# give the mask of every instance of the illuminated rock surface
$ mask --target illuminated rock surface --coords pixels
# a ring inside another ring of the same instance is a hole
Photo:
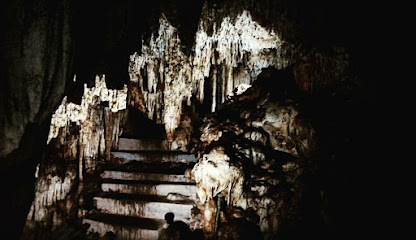
[[[182,46],[178,34],[178,30],[170,24],[166,17],[161,16],[157,37],[153,34],[148,45],[143,43],[141,55],[136,53],[131,56],[129,71],[131,81],[138,83],[144,95],[144,100],[149,118],[165,124],[168,137],[172,139],[175,130],[179,125],[182,110],[182,102],[191,105],[191,97],[196,95],[196,101],[203,102],[206,94],[210,94],[211,104],[210,111],[215,111],[218,105],[224,102],[227,96],[238,86],[242,84],[251,84],[264,67],[273,66],[277,68],[285,68],[289,63],[289,59],[282,58],[280,54],[282,41],[273,31],[267,30],[254,21],[248,11],[243,11],[235,20],[225,17],[219,26],[214,27],[214,32],[208,35],[204,26],[215,24],[211,17],[201,18],[198,30],[195,37],[194,50],[190,56],[186,56],[182,51]],[[204,92],[205,79],[214,77],[211,92]],[[218,78],[209,74],[213,69],[222,68],[222,72]]]
[[[17,239],[26,220],[24,239],[99,239],[92,232],[93,227],[102,235],[111,229],[124,238],[156,237],[156,229],[163,221],[130,219],[149,216],[154,212],[159,218],[179,202],[183,205],[178,217],[183,218],[193,205],[189,222],[192,229],[203,228],[208,235],[214,233],[218,197],[225,200],[220,213],[219,239],[238,238],[260,231],[266,239],[318,238],[327,239],[353,238],[368,230],[370,237],[379,229],[390,229],[390,221],[385,212],[408,212],[403,203],[395,204],[411,168],[393,172],[390,159],[407,159],[388,155],[387,150],[395,149],[392,133],[386,126],[405,126],[399,117],[385,117],[386,112],[401,105],[391,104],[393,89],[404,68],[402,58],[392,56],[405,41],[392,32],[403,24],[391,25],[395,18],[375,10],[373,4],[346,1],[335,4],[325,1],[236,0],[218,1],[150,1],[146,5],[138,1],[88,2],[16,0],[2,2],[0,8],[0,72],[1,76],[0,101],[0,157],[2,182],[6,183],[1,200],[1,217],[7,219],[3,239]],[[155,198],[127,198],[139,193],[163,194]],[[399,211],[378,211],[386,206],[398,206]],[[113,189],[124,193],[96,193]],[[198,161],[194,170],[186,163]],[[94,214],[95,203],[103,212]],[[163,152],[142,153],[156,148]],[[140,231],[131,225],[144,224]],[[394,189],[396,193],[385,194],[386,189]],[[125,227],[113,223],[121,221],[127,223]],[[390,4],[386,13],[395,12]],[[82,219],[95,225],[90,228]],[[135,215],[119,217],[123,213]],[[401,39],[397,45],[392,39]]]

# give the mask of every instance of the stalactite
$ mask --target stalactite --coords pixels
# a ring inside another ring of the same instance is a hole
[[[48,208],[54,204],[65,199],[71,190],[76,180],[76,169],[70,168],[66,173],[64,177],[53,174],[57,169],[48,170],[52,172],[44,175],[39,176],[36,185],[35,197],[28,215],[27,218],[28,221],[35,220],[33,221],[39,222],[46,221],[50,210]]]
[[[261,72],[263,68],[271,66],[278,68],[285,68],[292,60],[282,58],[279,54],[284,43],[273,30],[267,30],[254,21],[248,11],[244,11],[232,21],[230,17],[224,17],[218,27],[215,21],[215,13],[205,8],[205,12],[201,17],[198,30],[195,36],[195,43],[192,54],[188,57],[182,51],[182,47],[178,34],[178,30],[170,24],[163,14],[160,19],[157,37],[152,35],[148,45],[142,41],[142,54],[133,53],[130,58],[129,72],[131,81],[138,82],[143,92],[143,96],[146,107],[147,116],[159,123],[164,123],[168,138],[172,141],[174,131],[179,125],[183,102],[191,106],[191,97],[195,96],[196,101],[203,105],[205,96],[209,94],[210,103],[209,109],[214,112],[226,101],[227,95],[231,94],[234,88],[242,84],[251,84]],[[215,74],[211,87],[205,87],[207,79],[211,81],[210,74]],[[206,26],[212,26],[213,30],[210,34]],[[206,88],[209,92],[204,91]]]
[[[48,144],[53,138],[57,137],[61,128],[66,128],[72,124],[80,126],[79,137],[79,152],[80,162],[83,158],[85,165],[85,169],[88,173],[94,170],[98,160],[98,156],[106,156],[106,148],[111,149],[112,141],[106,141],[107,138],[116,139],[113,135],[114,133],[119,134],[119,125],[120,117],[117,122],[114,121],[108,129],[112,134],[105,134],[105,124],[104,107],[100,104],[103,102],[108,102],[108,111],[115,113],[126,108],[127,92],[127,85],[121,90],[115,90],[107,89],[105,82],[105,76],[96,76],[95,86],[91,88],[84,86],[84,94],[80,105],[72,103],[68,103],[65,96],[61,104],[53,115],[51,122],[50,131],[48,139]],[[83,164],[80,163],[81,172]],[[81,173],[80,178],[82,178]]]
[[[54,229],[65,222],[70,214],[73,206],[78,204],[73,195],[77,192],[75,188],[84,180],[84,173],[91,173],[95,171],[100,157],[108,160],[111,147],[117,144],[123,112],[127,104],[127,85],[121,90],[106,89],[105,76],[96,77],[95,86],[90,88],[85,85],[82,100],[80,105],[68,102],[65,96],[61,104],[52,116],[48,144],[52,144],[59,149],[63,147],[64,153],[52,154],[48,156],[49,166],[37,172],[35,197],[30,212],[27,217],[26,228],[29,234],[39,226],[44,226],[48,229]],[[62,177],[61,164],[65,165],[65,173]],[[66,207],[60,207],[61,203],[67,204]],[[59,136],[58,140],[51,140]],[[64,163],[58,161],[65,161]]]
[[[266,30],[257,23],[253,21],[248,11],[244,11],[236,19],[234,24],[229,17],[224,18],[218,30],[215,23],[210,24],[205,22],[215,18],[208,14],[205,19],[201,19],[199,28],[196,34],[194,51],[195,55],[193,62],[193,81],[199,84],[200,88],[203,86],[204,78],[209,77],[211,65],[218,65],[223,63],[227,70],[225,70],[226,88],[221,102],[224,102],[225,96],[241,83],[251,84],[251,79],[255,79],[261,71],[261,69],[271,66],[278,68],[283,68],[287,66],[290,61],[277,57],[283,43],[273,31]],[[213,24],[213,34],[209,36],[204,26],[209,26]],[[199,93],[196,97],[201,101],[205,93]],[[237,68],[239,64],[243,64],[243,67]],[[213,56],[216,52],[218,57]],[[210,14],[215,15],[212,11]]]
[[[215,112],[217,101],[216,102],[217,90],[217,70],[216,66],[213,66],[211,75],[210,75],[212,79],[212,99],[211,112]]]
[[[179,124],[182,108],[183,100],[190,105],[191,89],[191,68],[187,56],[183,54],[177,30],[167,21],[166,17],[162,16],[159,21],[160,25],[157,37],[152,36],[150,40],[149,46],[143,45],[142,50],[142,55],[133,54],[131,57],[131,62],[129,70],[132,81],[140,81],[146,77],[142,76],[142,69],[146,69],[147,84],[141,83],[138,85],[143,86],[147,85],[147,88],[143,87],[144,97],[148,117],[155,120],[159,123],[164,123],[166,128],[168,138],[172,139],[173,132]]]

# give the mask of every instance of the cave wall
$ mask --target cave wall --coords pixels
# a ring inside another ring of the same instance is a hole
[[[72,158],[67,155],[65,159],[55,156],[52,161],[48,160],[42,161],[37,167],[35,175],[36,179],[35,190],[35,196],[27,216],[26,222],[21,239],[74,239],[80,234],[85,234],[86,228],[78,225],[79,198],[78,185],[79,187],[78,174],[78,163],[77,158]]]
[[[66,86],[73,78],[73,60],[74,48],[72,36],[73,27],[72,10],[73,5],[72,1],[53,1],[3,1],[1,5],[0,62],[0,76],[2,86],[0,92],[0,155],[1,181],[8,183],[2,195],[1,204],[1,219],[7,219],[1,234],[10,239],[16,239],[22,231],[25,217],[28,212],[34,193],[34,175],[36,165],[45,146],[51,114],[56,108],[64,95]]]
[[[96,75],[95,86],[91,87],[84,86],[84,92],[80,105],[68,101],[66,95],[52,117],[47,141],[48,147],[44,153],[43,159],[37,167],[35,186],[35,195],[25,225],[23,239],[52,239],[57,237],[60,233],[65,232],[67,238],[75,238],[84,237],[86,228],[79,223],[88,207],[83,198],[85,192],[96,191],[97,185],[93,181],[98,173],[100,162],[110,161],[110,150],[118,146],[118,138],[122,131],[121,127],[126,109],[127,97],[127,86],[120,90],[107,89],[104,75]]]
[[[2,79],[6,85],[1,91],[2,103],[1,107],[2,127],[0,157],[4,157],[19,147],[19,141],[24,133],[26,126],[32,123],[37,124],[47,121],[50,114],[56,107],[57,103],[64,93],[66,84],[72,79],[73,70],[72,66],[73,44],[71,36],[72,27],[71,12],[71,3],[67,1],[57,2],[50,1],[24,2],[7,2],[2,18],[2,23],[7,23],[5,31],[2,31],[2,53]],[[16,17],[20,21],[13,21]],[[7,89],[14,89],[14,91],[7,91]]]
[[[267,8],[264,13],[269,19],[259,16],[259,12],[262,7],[250,1],[243,1],[235,6],[231,2],[220,2],[204,1],[191,49],[188,54],[184,50],[190,47],[183,43],[177,22],[169,23],[169,11],[162,13],[157,24],[153,27],[154,31],[148,38],[142,36],[140,47],[141,51],[130,55],[129,72],[131,84],[138,88],[143,95],[147,117],[165,125],[168,139],[174,141],[175,135],[182,135],[174,130],[180,125],[181,116],[185,115],[184,106],[191,107],[193,112],[203,115],[218,110],[221,105],[234,94],[235,88],[242,84],[251,85],[264,68],[271,67],[281,70],[293,65],[297,85],[302,90],[316,96],[327,96],[336,95],[354,97],[363,89],[353,70],[348,49],[334,44],[325,48],[311,47],[307,40],[300,38],[305,34],[297,23],[289,14],[291,8],[285,4],[277,5],[268,2],[265,6],[276,9],[276,13]]]
[[[197,193],[201,200],[199,206],[203,212],[216,211],[208,203],[216,198],[223,198],[227,200],[223,208],[224,214],[219,225],[220,239],[235,238],[231,232],[241,237],[246,234],[253,237],[255,232],[244,232],[242,223],[252,227],[256,225],[263,239],[300,239],[307,236],[325,239],[324,223],[320,211],[320,188],[318,184],[317,171],[321,167],[320,160],[325,157],[321,151],[320,134],[314,129],[313,116],[304,109],[304,105],[309,99],[309,94],[295,88],[289,88],[283,84],[275,84],[274,81],[291,81],[296,87],[291,69],[279,70],[269,68],[264,70],[249,89],[225,102],[220,110],[205,117],[199,130],[200,140],[197,148],[201,157],[193,170],[198,188]]]
[[[157,10],[147,11],[131,1],[123,1],[119,5],[125,8],[117,8],[105,1],[96,1],[79,8],[82,14],[77,16],[77,40],[84,39],[78,42],[77,49],[79,80],[73,83],[73,41],[70,37],[73,29],[72,1],[37,1],[2,1],[1,6],[1,63],[0,67],[2,86],[0,90],[0,136],[2,144],[0,148],[2,181],[13,183],[6,187],[4,195],[11,198],[2,198],[1,216],[8,216],[10,220],[4,227],[6,236],[13,238],[20,233],[33,196],[35,169],[48,137],[49,119],[63,98],[65,89],[70,84],[81,90],[88,75],[90,87],[94,84],[95,73],[109,71],[107,66],[114,66],[108,86],[120,88],[129,80],[128,72],[119,75],[115,73],[127,68],[132,50],[140,50],[134,56],[146,56],[146,51],[141,51],[134,22],[147,22],[140,27],[140,32],[155,22],[153,31],[148,31],[143,46],[149,46],[150,33],[159,30],[159,13],[163,8],[168,23],[179,30],[178,34],[172,34],[171,49],[178,52],[173,59],[180,55],[194,65],[200,67],[199,82],[204,75],[203,83],[195,87],[194,77],[182,81],[191,81],[192,90],[187,89],[183,92],[187,101],[189,92],[200,101],[191,99],[198,111],[207,113],[219,107],[227,87],[214,93],[212,84],[220,79],[232,79],[225,76],[227,59],[240,61],[242,45],[227,42],[225,45],[236,53],[233,57],[223,59],[222,65],[201,60],[196,64],[192,61],[193,32],[206,37],[200,50],[207,50],[218,35],[220,27],[224,17],[229,17],[229,30],[244,10],[250,9],[250,17],[269,33],[274,32],[278,39],[291,44],[278,46],[292,51],[279,51],[288,61],[284,64],[294,64],[295,80],[300,88],[315,96],[316,104],[322,106],[319,130],[327,135],[326,145],[337,150],[337,158],[332,157],[326,173],[326,186],[338,211],[337,226],[344,226],[366,209],[371,209],[359,223],[362,229],[365,224],[364,219],[373,220],[369,213],[378,216],[377,208],[370,205],[377,200],[374,195],[362,205],[354,196],[369,197],[368,188],[379,197],[384,184],[394,188],[393,183],[385,179],[382,184],[376,184],[378,178],[373,178],[372,169],[380,164],[386,169],[391,165],[379,161],[383,154],[377,153],[378,145],[387,150],[390,144],[376,139],[385,125],[383,114],[374,115],[374,111],[379,111],[380,101],[377,91],[389,89],[391,85],[384,82],[389,69],[394,68],[395,61],[383,61],[390,58],[393,51],[379,51],[385,47],[393,45],[390,41],[396,35],[392,34],[391,18],[387,18],[371,4],[343,1],[339,5],[326,1],[208,1],[201,15],[202,1],[193,1],[196,7],[177,1],[152,1],[153,7],[163,2],[173,4]],[[242,74],[243,82],[248,82],[248,68],[244,63],[228,69],[228,73]],[[186,5],[198,21],[190,21],[186,10],[178,11],[179,18],[175,18],[175,9]],[[157,82],[156,93],[166,86],[165,76],[156,76]],[[170,109],[185,109],[178,104],[184,97],[181,90]],[[170,111],[169,120],[175,127],[178,122],[177,114]],[[207,51],[198,56],[219,60],[218,56]],[[101,30],[110,24],[112,28],[103,35]],[[392,11],[389,7],[379,4],[382,9]],[[328,47],[332,43],[346,47]],[[146,101],[149,110],[153,109],[150,101]],[[144,78],[149,78],[144,71],[139,74]],[[154,119],[163,119],[160,112]],[[265,64],[275,65],[276,59]],[[231,86],[237,84],[234,80],[241,77],[234,77]],[[153,72],[161,75],[158,69],[154,68]],[[114,14],[113,7],[121,10]],[[205,76],[209,64],[209,77]],[[210,51],[219,47],[213,44]],[[179,47],[178,38],[184,46]],[[145,95],[152,91],[144,89]],[[136,14],[139,7],[142,14]],[[410,174],[400,174],[401,178]],[[383,206],[379,200],[377,207]],[[175,78],[180,75],[169,74]],[[105,11],[93,11],[97,8]],[[239,37],[231,39],[241,41]],[[201,24],[199,16],[204,20]],[[119,61],[124,53],[123,61]]]
[[[321,184],[328,179],[316,173],[326,166],[330,153],[320,151],[321,157],[316,157],[318,147],[326,148],[340,161],[344,160],[342,146],[346,133],[335,133],[347,125],[343,118],[353,112],[346,112],[337,116],[331,116],[331,107],[340,106],[340,113],[348,105],[354,107],[360,104],[363,88],[350,60],[350,54],[346,48],[333,44],[325,48],[313,47],[298,39],[303,34],[292,20],[280,9],[281,16],[271,16],[280,20],[280,24],[261,26],[259,22],[258,9],[249,11],[240,6],[235,8],[225,3],[212,4],[208,0],[203,6],[198,28],[195,34],[195,41],[190,55],[185,55],[178,31],[163,14],[160,18],[158,32],[152,35],[148,41],[142,40],[142,54],[135,53],[131,57],[129,71],[132,82],[138,86],[143,94],[148,117],[166,125],[167,135],[173,141],[180,133],[176,130],[184,113],[184,106],[190,106],[202,120],[202,129],[195,134],[197,145],[195,149],[201,159],[194,170],[198,186],[201,212],[205,212],[206,233],[211,234],[213,230],[215,206],[212,202],[215,197],[223,196],[228,200],[227,205],[243,209],[244,218],[258,226],[266,239],[312,236],[325,238],[334,219],[326,213],[327,187]],[[256,84],[257,78],[268,67],[261,80],[268,81],[267,87],[257,88],[257,97],[235,98],[237,86]],[[315,138],[315,127],[324,133],[332,131],[333,137],[325,142],[318,142]],[[225,229],[232,219],[223,221],[222,238],[228,237]],[[261,99],[259,94],[278,96],[279,100],[266,98]],[[300,101],[305,106],[300,111],[297,105]],[[284,74],[269,69],[286,70]],[[230,210],[227,214],[232,217],[235,213]],[[325,124],[337,125],[332,129]],[[236,101],[234,108],[229,106]]]
[[[264,28],[254,21],[248,11],[243,11],[233,19],[226,15],[217,25],[215,21],[217,14],[205,2],[202,12],[191,53],[187,56],[183,51],[185,47],[181,42],[178,29],[170,23],[164,14],[160,17],[158,33],[152,34],[148,43],[142,38],[141,54],[135,53],[131,56],[129,70],[130,80],[137,83],[144,97],[148,117],[159,123],[165,124],[168,139],[174,141],[175,129],[179,127],[181,116],[184,111],[182,105],[192,106],[197,113],[206,113],[215,111],[232,93],[239,84],[251,84],[263,68],[271,66],[281,69],[289,65],[293,60],[292,58],[297,50],[296,46],[285,42],[272,30]],[[287,51],[293,54],[289,57]]]
[[[208,113],[220,110],[223,103],[231,98],[231,94],[235,87],[242,83],[253,84],[263,68],[270,66],[279,69],[286,69],[294,75],[288,82],[281,82],[280,78],[269,77],[283,89],[288,90],[294,88],[306,95],[309,101],[303,110],[312,116],[313,127],[322,135],[323,157],[312,160],[298,159],[294,165],[280,163],[278,168],[284,169],[283,178],[291,174],[288,186],[296,186],[294,192],[288,203],[274,204],[277,208],[283,207],[285,217],[270,218],[266,220],[267,210],[262,209],[261,204],[256,206],[262,217],[262,230],[266,232],[270,230],[275,231],[270,237],[274,237],[281,221],[288,231],[286,238],[299,231],[291,223],[298,221],[299,227],[313,232],[312,224],[317,224],[316,234],[326,234],[319,230],[321,221],[325,221],[327,231],[337,237],[341,237],[340,232],[347,231],[346,223],[369,208],[375,210],[368,201],[364,206],[352,200],[354,194],[369,197],[364,187],[360,186],[360,181],[367,182],[371,178],[366,173],[375,160],[366,161],[366,159],[376,159],[372,155],[380,143],[375,125],[371,125],[375,119],[374,98],[375,91],[368,86],[370,81],[357,64],[362,63],[357,57],[357,50],[367,51],[360,46],[345,44],[349,40],[364,33],[360,32],[355,35],[353,30],[342,33],[342,29],[334,29],[336,37],[328,41],[331,24],[317,27],[306,18],[297,19],[298,14],[308,11],[308,5],[301,5],[297,13],[290,4],[277,1],[272,3],[245,1],[240,2],[226,1],[206,1],[203,7],[192,53],[188,55],[181,50],[180,37],[175,26],[170,23],[168,18],[161,16],[159,31],[142,43],[143,52],[131,55],[130,70],[130,77],[142,90],[145,97],[144,103],[149,111],[149,117],[161,122],[167,123],[168,136],[175,138],[174,130],[178,124],[184,104],[190,106],[202,117]],[[302,207],[303,201],[312,201],[314,206],[304,211],[312,211],[313,220],[308,219],[304,222],[298,217],[296,207]],[[365,222],[360,220],[353,231],[365,228]],[[317,176],[311,173],[316,166],[319,170]],[[309,197],[300,197],[304,190]],[[303,144],[288,144],[300,148]],[[353,162],[362,164],[363,168],[357,167]],[[278,214],[275,208],[271,207],[273,214]],[[307,162],[308,166],[297,167]],[[365,213],[368,220],[372,215]],[[247,31],[256,35],[246,35]],[[258,181],[257,177],[253,177],[252,181]],[[358,172],[357,178],[351,176]],[[237,128],[231,131],[239,133]],[[294,152],[288,152],[298,158]],[[341,210],[345,205],[348,210]],[[267,198],[262,196],[260,202]],[[306,26],[312,27],[305,31]],[[310,180],[311,185],[305,183]],[[258,190],[265,190],[261,186]]]
[[[48,139],[48,143],[53,139],[59,136],[60,144],[65,145],[65,140],[74,136],[74,132],[68,131],[72,125],[79,126],[79,134],[75,134],[79,140],[77,144],[73,146],[72,153],[73,156],[78,156],[81,168],[80,172],[84,172],[83,167],[87,173],[94,172],[100,158],[109,160],[109,154],[111,149],[118,144],[118,138],[121,133],[120,123],[122,122],[124,111],[127,106],[127,84],[120,90],[107,89],[105,75],[96,76],[95,85],[90,88],[84,85],[84,93],[82,97],[80,105],[72,103],[67,101],[67,97],[64,97],[61,104],[52,116]]]

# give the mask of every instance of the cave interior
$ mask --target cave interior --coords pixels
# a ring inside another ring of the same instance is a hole
[[[357,1],[301,0],[155,0],[151,1],[5,0],[0,5],[0,174],[3,188],[0,203],[0,238],[5,239],[218,239],[330,239],[373,238],[390,235],[396,240],[412,226],[406,219],[413,211],[414,196],[409,196],[412,171],[408,164],[409,157],[401,156],[406,140],[393,134],[407,132],[401,104],[393,102],[405,93],[396,89],[405,65],[395,53],[405,52],[396,15],[402,15],[392,4]],[[175,212],[176,224],[165,222],[167,212]]]

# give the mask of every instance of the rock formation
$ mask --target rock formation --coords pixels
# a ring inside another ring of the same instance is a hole
[[[244,11],[233,20],[226,16],[217,27],[214,21],[215,12],[211,12],[206,5],[195,36],[195,42],[193,50],[189,57],[182,52],[183,47],[179,38],[178,29],[171,25],[165,16],[160,17],[158,32],[151,37],[148,45],[143,42],[141,47],[142,55],[136,53],[131,56],[129,71],[131,81],[137,83],[143,93],[148,117],[158,122],[165,124],[168,137],[173,141],[175,129],[179,126],[183,101],[190,107],[192,100],[201,103],[209,100],[209,110],[213,112],[231,94],[235,87],[242,84],[251,84],[264,67],[273,66],[283,69],[292,60],[281,55],[283,42],[272,30],[267,30],[254,21],[248,11]],[[213,25],[214,31],[209,34],[206,26]]]
[[[190,175],[199,183],[198,218],[205,218],[194,225],[203,226],[208,234],[214,233],[216,199],[224,197],[226,204],[221,213],[220,238],[234,237],[226,232],[243,230],[242,226],[258,227],[264,238],[297,238],[300,233],[320,236],[323,225],[338,234],[346,231],[351,218],[367,228],[366,220],[380,213],[375,206],[386,206],[381,202],[387,180],[377,183],[378,165],[390,170],[390,163],[382,165],[380,149],[394,149],[384,139],[398,139],[382,136],[384,126],[397,126],[385,120],[379,91],[389,88],[396,75],[381,83],[388,69],[403,69],[391,66],[402,59],[389,57],[389,52],[399,52],[388,39],[397,37],[380,18],[372,18],[367,15],[375,12],[373,4],[343,2],[338,8],[328,1],[243,0],[212,1],[194,1],[188,4],[178,0],[150,1],[151,8],[132,0],[119,1],[113,4],[93,0],[91,5],[69,0],[7,1],[0,5],[0,70],[2,85],[0,90],[0,174],[6,186],[0,204],[0,216],[6,220],[4,236],[10,239],[18,239],[25,221],[29,236],[34,228],[42,229],[37,237],[52,229],[77,228],[76,219],[83,214],[78,205],[83,204],[81,194],[85,178],[94,174],[100,162],[110,161],[110,151],[117,143],[131,109],[158,124],[164,125],[171,150],[193,150],[201,160]],[[369,197],[369,189],[380,194],[361,204],[354,199]],[[356,214],[364,214],[367,218],[356,219]]]

